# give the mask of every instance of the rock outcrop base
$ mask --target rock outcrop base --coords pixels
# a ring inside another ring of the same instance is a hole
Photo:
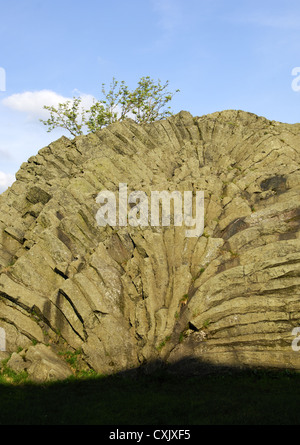
[[[224,111],[201,117],[193,117],[187,111],[152,124],[140,125],[130,120],[117,123],[95,133],[70,140],[64,137],[44,148],[22,165],[11,188],[0,196],[0,326],[5,332],[6,354],[27,352],[33,344],[57,350],[81,351],[82,366],[107,374],[138,367],[158,360],[188,372],[206,365],[219,366],[285,368],[300,369],[300,353],[292,345],[294,328],[300,325],[300,124],[282,124],[242,111]],[[127,183],[129,191],[198,191],[205,191],[205,226],[203,236],[196,238],[186,237],[186,227],[131,227],[99,227],[96,221],[98,192],[105,190],[118,193],[119,183]]]

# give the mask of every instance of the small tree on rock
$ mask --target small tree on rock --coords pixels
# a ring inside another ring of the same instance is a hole
[[[103,99],[95,101],[90,108],[85,110],[82,105],[82,97],[76,97],[64,103],[59,103],[57,107],[44,105],[44,108],[50,112],[50,117],[46,120],[40,119],[41,122],[48,127],[48,133],[56,128],[63,128],[69,131],[73,137],[84,134],[84,127],[89,134],[114,122],[123,120],[129,117],[133,119],[138,123],[148,123],[165,118],[172,115],[171,107],[167,106],[179,89],[173,93],[166,91],[170,81],[166,81],[163,85],[159,79],[156,84],[149,76],[140,78],[137,88],[131,92],[123,80],[119,83],[114,77],[111,83],[109,91],[105,91],[105,84],[102,84],[102,91]]]

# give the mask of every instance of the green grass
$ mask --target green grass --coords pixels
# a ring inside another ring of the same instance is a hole
[[[74,425],[232,425],[260,424],[272,425],[298,425],[300,420],[300,375],[281,372],[248,372],[188,378],[171,376],[161,373],[150,376],[130,377],[113,376],[109,377],[95,377],[88,379],[69,380],[64,382],[41,385],[26,383],[10,384],[0,382],[0,425],[57,425],[61,424]]]

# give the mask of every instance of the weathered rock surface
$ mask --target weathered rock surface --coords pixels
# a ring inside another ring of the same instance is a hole
[[[63,380],[71,376],[72,372],[64,360],[51,350],[51,348],[43,344],[39,344],[25,349],[18,353],[14,351],[7,363],[8,367],[17,373],[26,371],[32,380],[40,382]]]
[[[13,353],[19,348],[28,348],[33,342],[51,344],[74,351],[80,349],[86,365],[99,372],[108,373],[135,367],[158,359],[173,364],[181,360],[188,372],[189,362],[221,365],[300,368],[300,354],[291,349],[293,328],[300,325],[300,124],[290,125],[276,122],[241,111],[224,111],[201,117],[192,117],[187,111],[150,125],[138,125],[130,120],[115,124],[94,134],[70,140],[64,137],[44,148],[20,168],[16,181],[10,189],[0,196],[0,325],[6,332],[7,351]],[[186,227],[98,227],[95,216],[99,208],[95,198],[102,189],[117,192],[120,183],[127,183],[129,191],[142,190],[149,195],[152,190],[205,191],[205,233],[199,238],[185,237]]]

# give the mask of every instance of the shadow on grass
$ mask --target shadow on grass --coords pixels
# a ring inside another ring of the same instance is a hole
[[[205,371],[196,376],[192,376],[172,373],[170,370],[154,366],[151,371],[144,372],[140,369],[105,377],[101,376],[84,379],[70,379],[66,381],[41,385],[30,383],[16,385],[8,384],[0,384],[0,425],[7,425],[119,425],[232,425],[236,424],[297,425],[300,421],[299,407],[300,397],[300,374],[286,371],[257,371],[253,370],[239,371],[233,369]]]

